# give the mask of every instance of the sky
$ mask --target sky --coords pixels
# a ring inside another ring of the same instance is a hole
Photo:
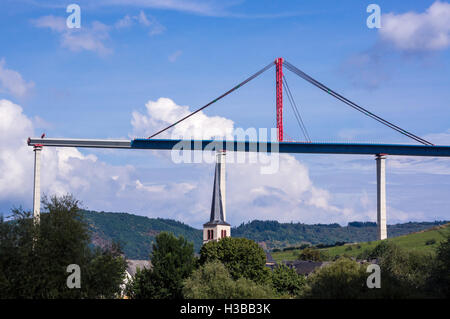
[[[380,116],[436,144],[450,145],[450,3],[446,1],[324,1],[275,1],[123,0],[73,1],[1,0],[0,22],[0,210],[6,217],[13,207],[32,208],[33,150],[25,144],[27,138],[45,133],[47,137],[128,139],[148,136],[215,98],[280,56],[331,88]],[[68,148],[45,148],[42,153],[41,190],[47,195],[72,193],[86,208],[99,211],[126,212],[151,217],[172,218],[198,228],[209,219],[214,169],[213,163],[175,163],[169,151],[72,149]],[[376,221],[376,172],[374,156],[322,155],[280,155],[278,171],[273,174],[262,174],[260,162],[227,163],[227,219],[234,226],[256,219],[289,222],[346,224],[350,221]],[[387,220],[389,224],[411,221],[450,220],[450,159],[387,156]],[[286,70],[285,75],[312,141],[394,143],[416,143],[349,108]],[[210,138],[229,129],[270,128],[276,127],[275,104],[275,72],[273,68],[161,137],[185,136],[196,132]],[[285,95],[284,122],[286,136],[294,140],[304,140]],[[72,2],[80,6],[80,28],[68,28],[66,21],[71,13],[65,11]],[[380,7],[380,28],[369,28],[367,8],[372,2]]]

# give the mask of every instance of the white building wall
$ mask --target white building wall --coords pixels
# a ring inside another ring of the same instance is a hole
[[[226,230],[226,237],[230,237],[231,235],[231,227],[226,225],[217,225],[213,227],[204,227],[203,232],[203,243],[205,243],[209,241],[208,238],[208,230],[213,230],[213,239],[211,239],[216,241],[222,238],[221,236],[222,230]]]

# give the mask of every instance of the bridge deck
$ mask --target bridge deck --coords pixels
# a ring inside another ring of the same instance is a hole
[[[444,146],[438,145],[434,146],[420,145],[396,144],[373,144],[351,143],[319,143],[285,142],[260,142],[238,141],[196,140],[149,139],[117,140],[94,139],[38,138],[31,138],[27,141],[29,146],[40,145],[54,147],[106,148],[133,149],[170,150],[175,148],[189,150],[206,150],[225,149],[229,151],[258,152],[301,153],[328,154],[351,154],[370,155],[381,154],[415,156],[450,157],[450,146]]]

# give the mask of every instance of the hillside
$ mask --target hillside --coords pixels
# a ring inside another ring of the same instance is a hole
[[[94,212],[96,211],[83,211],[84,216],[89,225],[92,232],[92,241],[94,245],[103,246],[112,240],[120,242],[127,258],[132,259],[148,259],[154,239],[160,232],[165,231],[171,232],[178,236],[182,235],[189,241],[194,243],[194,249],[198,251],[202,243],[202,232],[183,223],[174,220],[157,218],[151,218],[124,213]]]
[[[447,224],[436,226],[429,229],[401,236],[386,239],[408,251],[414,251],[424,253],[434,254],[437,246],[450,235],[450,223]],[[372,249],[381,242],[379,241],[370,241],[366,242],[360,242],[356,244],[349,244],[333,247],[319,249],[331,260],[338,256],[347,255],[345,256],[357,257],[365,251]],[[278,262],[285,260],[296,260],[300,250],[296,249],[295,250],[291,250],[272,253],[272,257]]]
[[[239,227],[232,229],[232,236],[250,238],[256,241],[265,243],[267,249],[280,248],[291,246],[297,246],[302,243],[308,243],[313,245],[322,244],[326,244],[330,245],[339,242],[344,242],[348,243],[374,241],[377,237],[377,228],[376,223],[370,222],[351,222],[346,226],[341,226],[338,224],[322,224],[308,225],[300,223],[280,223],[276,221],[260,221],[256,220],[249,223],[240,225]],[[388,225],[388,237],[395,237],[423,230],[438,225],[444,224],[446,222],[411,222],[402,224]]]
[[[178,236],[182,235],[189,241],[193,242],[195,250],[199,251],[202,244],[202,231],[180,222],[174,220],[158,218],[151,218],[125,213],[118,213],[87,211],[83,211],[84,216],[89,225],[92,232],[92,241],[94,245],[103,246],[114,240],[121,242],[125,255],[130,259],[145,259],[149,256],[155,236],[163,231],[171,232]],[[289,246],[297,246],[306,242],[313,244],[333,244],[340,241],[351,242],[364,242],[376,239],[376,225],[372,223],[353,222],[343,227],[337,224],[321,225],[309,225],[298,223],[279,223],[275,221],[253,221],[231,229],[233,237],[244,237],[260,242],[265,249],[282,248]],[[388,225],[388,235],[392,237],[420,231],[443,223],[445,222],[408,223],[393,225]]]

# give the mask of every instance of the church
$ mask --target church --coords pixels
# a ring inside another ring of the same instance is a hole
[[[203,244],[204,244],[210,241],[217,241],[222,238],[231,236],[231,228],[230,224],[226,222],[226,174],[225,170],[226,154],[225,150],[217,151],[216,157],[216,161],[211,208],[210,221],[203,225]]]

